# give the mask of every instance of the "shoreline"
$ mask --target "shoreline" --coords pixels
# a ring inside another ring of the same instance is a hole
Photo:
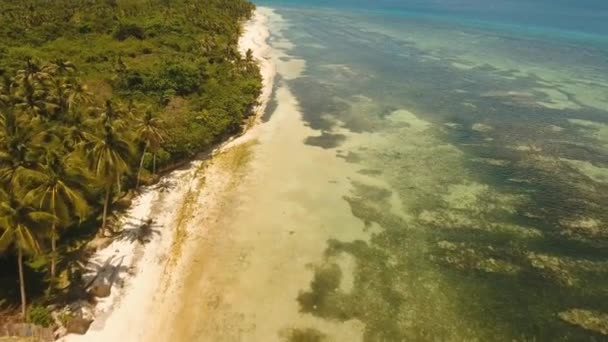
[[[97,271],[109,271],[113,284],[110,296],[99,299],[93,310],[85,315],[95,319],[85,335],[68,334],[58,340],[66,342],[119,340],[124,341],[158,340],[166,319],[180,300],[176,295],[185,270],[188,266],[183,261],[190,252],[187,247],[194,247],[187,241],[198,238],[209,222],[215,222],[224,196],[236,182],[239,158],[246,148],[246,142],[253,136],[252,127],[259,123],[271,97],[276,70],[269,56],[271,49],[267,42],[269,37],[268,18],[257,8],[251,19],[244,23],[243,33],[239,41],[239,50],[243,55],[249,48],[258,62],[263,80],[263,88],[252,116],[243,133],[230,138],[212,151],[209,156],[196,159],[162,177],[157,185],[143,187],[131,206],[120,218],[121,225],[128,229],[137,228],[148,222],[152,222],[150,241],[143,245],[129,238],[113,240],[110,245],[97,251],[88,262]]]

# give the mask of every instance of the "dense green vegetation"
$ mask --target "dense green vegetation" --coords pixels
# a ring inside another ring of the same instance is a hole
[[[30,0],[18,1],[0,0],[0,179],[0,297],[21,298],[22,315],[26,317],[28,288],[25,279],[33,278],[49,288],[47,295],[57,291],[57,279],[67,263],[62,262],[69,236],[85,226],[99,227],[99,235],[111,235],[113,227],[107,222],[109,207],[129,189],[151,180],[157,171],[189,158],[225,136],[238,130],[258,97],[261,87],[260,71],[249,53],[242,57],[236,48],[241,25],[252,13],[253,5],[243,0]]]

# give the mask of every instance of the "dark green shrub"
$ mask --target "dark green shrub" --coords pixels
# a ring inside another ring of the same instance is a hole
[[[126,40],[127,38],[132,37],[141,40],[145,39],[145,33],[144,29],[135,24],[120,24],[114,32],[113,37],[120,41]]]
[[[82,34],[92,33],[91,32],[93,31],[91,27],[88,23],[85,23],[78,28],[78,32]]]
[[[201,78],[201,74],[196,66],[183,63],[165,63],[160,71],[159,80],[163,80],[166,82],[166,86],[163,90],[173,89],[177,95],[183,96],[195,93],[199,91],[202,80]]]

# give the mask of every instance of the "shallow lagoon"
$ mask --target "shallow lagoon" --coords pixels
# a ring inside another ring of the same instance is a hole
[[[201,292],[195,306],[196,327],[182,332],[184,340],[381,341],[562,340],[603,340],[608,338],[608,146],[608,49],[601,38],[590,33],[549,37],[547,31],[506,30],[512,26],[472,24],[421,15],[399,16],[322,8],[278,5],[271,17],[272,40],[279,74],[273,102],[265,116],[264,132],[253,146],[241,188],[235,193],[218,231],[200,246],[212,260],[193,273],[192,290]]]

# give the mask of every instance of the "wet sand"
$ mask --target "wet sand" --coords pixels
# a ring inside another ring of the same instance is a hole
[[[247,150],[248,158],[241,171],[241,178],[233,193],[226,197],[225,204],[217,222],[211,226],[188,248],[192,253],[184,262],[188,265],[183,284],[177,295],[183,299],[173,317],[168,335],[172,341],[271,341],[287,339],[296,330],[314,326],[331,337],[353,341],[361,340],[362,324],[357,321],[335,323],[300,313],[297,297],[304,289],[302,284],[309,284],[313,276],[313,265],[322,262],[328,239],[339,238],[347,242],[370,237],[362,222],[354,217],[348,204],[343,198],[349,191],[348,177],[358,177],[356,168],[337,156],[334,151],[304,144],[306,137],[319,134],[304,124],[297,101],[287,85],[281,82],[275,93],[276,106],[269,121],[255,130],[256,138],[240,148]],[[285,24],[277,14],[264,10],[270,16],[275,40],[273,53],[279,76],[285,79],[297,78],[305,67],[304,61],[289,57],[289,44],[280,37],[280,27]],[[353,267],[352,260],[345,256],[340,262],[346,270]],[[348,274],[345,274],[344,287],[348,288]]]

